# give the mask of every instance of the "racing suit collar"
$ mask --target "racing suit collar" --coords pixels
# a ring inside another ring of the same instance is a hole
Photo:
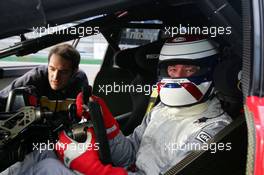
[[[180,116],[180,114],[188,116],[192,116],[197,115],[202,113],[208,109],[208,103],[206,102],[202,103],[200,103],[192,106],[186,107],[178,107],[179,111],[178,113]]]
[[[191,116],[189,117],[198,116],[196,115],[201,116],[199,115],[207,110],[208,110],[208,106],[209,106],[208,102],[203,102],[205,103],[200,103],[192,106],[184,107],[174,107],[168,106],[162,103],[156,106],[156,109],[160,108],[160,110],[165,111],[163,112],[167,114],[165,115],[176,117],[186,117]]]

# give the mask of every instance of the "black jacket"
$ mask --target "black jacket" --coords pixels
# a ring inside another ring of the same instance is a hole
[[[82,71],[79,70],[78,72],[74,74],[68,85],[64,89],[56,91],[52,90],[49,83],[48,78],[48,70],[47,66],[39,66],[35,68],[34,68],[22,76],[16,79],[8,86],[2,90],[0,92],[0,102],[2,107],[2,109],[10,91],[18,87],[29,86],[34,86],[36,89],[38,96],[46,96],[51,100],[63,100],[67,98],[76,98],[76,97],[81,90],[82,86],[88,87],[88,80],[86,74]]]

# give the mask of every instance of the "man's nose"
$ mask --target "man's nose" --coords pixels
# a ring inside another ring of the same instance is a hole
[[[59,71],[57,70],[55,71],[54,72],[53,76],[54,80],[58,80],[59,76]]]

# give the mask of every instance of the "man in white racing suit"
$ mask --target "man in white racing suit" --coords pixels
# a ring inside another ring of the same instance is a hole
[[[60,133],[56,149],[57,155],[61,161],[54,160],[55,154],[50,157],[50,151],[29,155],[31,160],[26,164],[22,164],[19,171],[13,171],[19,174],[73,174],[77,172],[82,174],[91,175],[95,174],[106,175],[139,175],[143,174],[148,175],[158,175],[164,173],[188,155],[191,151],[196,150],[204,149],[203,145],[233,120],[222,110],[219,100],[214,97],[212,76],[213,68],[218,58],[218,49],[215,43],[205,38],[201,38],[197,36],[183,36],[168,40],[163,46],[160,54],[159,69],[159,78],[158,89],[161,102],[152,109],[144,118],[141,124],[134,131],[131,135],[126,137],[120,132],[118,124],[102,99],[92,96],[92,100],[99,103],[101,107],[112,156],[113,165],[106,165],[102,164],[99,158],[95,143],[95,138],[93,128],[87,129],[87,139],[85,143],[79,143],[68,137],[64,131]],[[77,100],[78,116],[82,115],[89,119],[89,113],[86,111],[82,111],[82,94],[78,94]],[[93,145],[84,150],[78,148],[84,144]],[[72,145],[79,149],[73,149]],[[130,167],[134,167],[132,172]]]
[[[217,98],[213,96],[212,69],[218,57],[217,45],[211,41],[193,36],[175,38],[166,42],[163,47],[160,54],[159,69],[160,80],[159,87],[159,93],[161,102],[156,106],[145,116],[141,125],[136,128],[132,135],[125,138],[121,133],[112,141],[111,146],[117,145],[112,153],[114,160],[118,166],[126,167],[135,163],[137,171],[130,174],[141,174],[154,175],[163,174],[189,154],[191,150],[207,149],[201,146],[204,144],[233,120],[222,110],[220,103]],[[225,148],[230,150],[230,145]],[[118,159],[114,156],[119,154]]]

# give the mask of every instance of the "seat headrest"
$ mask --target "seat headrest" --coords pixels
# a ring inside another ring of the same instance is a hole
[[[218,91],[223,95],[225,99],[230,100],[242,100],[241,83],[240,85],[241,75],[242,63],[240,62],[242,61],[237,58],[226,60],[225,60],[217,65],[214,72],[213,79],[214,77],[215,89]]]
[[[115,64],[121,68],[131,71],[133,74],[136,73],[138,68],[135,61],[134,56],[135,58],[135,53],[137,49],[138,48],[130,48],[132,49],[127,49],[119,51],[114,55]]]
[[[158,64],[160,51],[164,41],[158,41],[151,43],[138,48],[138,49],[135,55],[136,64],[143,70],[151,74],[156,75],[157,71],[157,66]]]

